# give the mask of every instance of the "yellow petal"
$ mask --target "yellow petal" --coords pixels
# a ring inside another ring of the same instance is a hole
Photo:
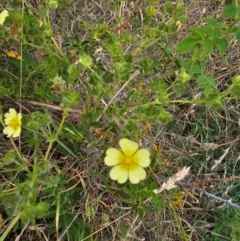
[[[146,149],[139,149],[134,155],[132,159],[134,163],[135,163],[142,167],[148,167],[150,164],[150,152]]]
[[[139,183],[140,180],[144,180],[146,178],[146,174],[145,170],[141,167],[135,164],[134,164],[130,166],[129,171],[129,180],[132,184],[136,184]]]
[[[9,126],[8,126],[4,128],[3,131],[4,134],[8,136],[6,137],[8,137],[12,136],[15,130]]]
[[[7,16],[9,16],[9,15],[7,10],[3,10],[0,14],[0,25],[4,25],[3,24]]]
[[[112,180],[116,180],[121,184],[125,183],[128,179],[128,168],[127,170],[126,166],[119,164],[121,165],[118,165],[112,168],[109,175]]]
[[[4,118],[5,125],[9,125],[10,122],[12,118],[9,113],[5,113],[4,115],[5,119]]]
[[[12,136],[13,138],[18,137],[20,136],[21,132],[21,128],[19,125],[15,130]]]
[[[21,124],[22,114],[20,113],[18,113],[17,117],[19,121],[20,126]]]
[[[10,121],[14,118],[18,118],[18,121],[20,117],[20,121],[22,117],[21,113],[17,114],[16,110],[12,108],[10,108],[8,113],[5,113],[4,116],[5,117],[4,121],[6,125],[9,125]],[[21,124],[21,120],[20,123],[18,124]]]
[[[13,117],[17,116],[17,113],[15,109],[11,108],[9,110],[10,115]]]
[[[11,108],[10,108],[8,113],[5,113],[4,116],[6,119],[16,117],[17,115],[17,113],[15,109]]]
[[[138,143],[131,141],[125,138],[121,139],[119,142],[119,146],[120,144],[121,149],[125,155],[130,156],[131,156],[137,151],[139,146]]]
[[[105,157],[104,161],[107,166],[112,166],[116,165],[120,163],[122,163],[123,159],[123,154],[118,150],[114,148],[109,148],[106,153],[106,157]]]

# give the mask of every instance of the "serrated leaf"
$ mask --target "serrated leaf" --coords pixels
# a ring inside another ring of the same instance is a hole
[[[168,87],[169,86],[167,82],[163,79],[158,78],[154,78],[152,79],[151,88],[152,90],[161,92],[165,91]]]
[[[215,79],[214,81],[213,77],[204,75],[200,75],[197,80],[197,83],[201,84],[201,86],[202,84],[204,88],[204,92],[205,96],[208,96],[210,93],[212,89],[212,86],[216,85],[215,84]]]
[[[210,88],[210,91],[206,92],[205,90],[204,93],[207,98],[206,99],[206,100],[208,104],[214,107],[220,107],[222,106],[222,102],[221,98],[222,100],[221,96],[218,91],[212,91]],[[206,86],[207,85],[203,86],[206,87]]]
[[[209,85],[213,86],[215,85],[215,81],[213,77],[205,75],[200,75],[197,80],[197,83],[204,85]]]
[[[178,46],[178,51],[181,53],[185,53],[187,52],[196,45],[197,45],[199,40],[198,39],[189,37],[190,38],[186,38],[181,41]]]
[[[80,72],[76,65],[71,64],[71,66],[70,64],[67,70],[68,76],[68,80],[71,84],[80,74]]]
[[[225,53],[227,51],[228,47],[228,43],[226,39],[224,38],[215,38],[214,41],[215,45],[220,53]]]
[[[165,124],[171,121],[172,119],[172,115],[164,109],[162,107],[160,110],[159,118],[161,122]]]
[[[222,16],[222,17],[227,18],[234,18],[239,12],[239,7],[238,7],[235,5],[231,4],[231,5],[226,6],[223,11]]]

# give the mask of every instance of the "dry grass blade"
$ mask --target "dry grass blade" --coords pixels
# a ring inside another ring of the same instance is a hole
[[[164,182],[161,187],[160,189],[155,189],[154,192],[156,194],[160,193],[164,190],[168,190],[172,189],[176,187],[175,183],[178,181],[182,180],[185,176],[189,173],[190,167],[184,167],[175,174],[166,181],[168,182]]]
[[[228,153],[231,147],[230,147],[226,149],[221,157],[215,160],[214,161],[215,164],[212,166],[211,170],[214,170],[222,161],[226,156]]]

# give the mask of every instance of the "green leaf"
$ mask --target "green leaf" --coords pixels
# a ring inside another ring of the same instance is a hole
[[[215,32],[212,30],[214,29],[208,26],[203,26],[202,28],[210,38],[211,37],[213,36],[213,32]]]
[[[199,38],[201,39],[205,38],[206,34],[206,33],[202,27],[195,27],[197,28],[192,28],[189,30],[193,33],[195,38],[201,37]]]
[[[193,74],[200,74],[202,71],[202,69],[200,65],[194,64],[192,65],[191,66],[189,72]]]
[[[71,84],[75,79],[77,79],[78,76],[79,78],[80,72],[76,65],[72,64],[70,65],[69,66],[67,70],[68,76],[68,80]]]
[[[152,81],[151,85],[151,89],[155,91],[162,92],[166,91],[169,85],[168,84],[164,79],[158,78],[153,78]]]
[[[228,25],[224,22],[220,22],[216,23],[217,24],[213,27],[220,29],[223,29],[228,27]]]
[[[239,12],[239,8],[235,5],[231,4],[233,5],[229,5],[224,8],[222,15],[222,17],[227,18],[234,18]]]
[[[0,97],[2,97],[9,92],[8,89],[4,88],[6,87],[0,86]]]
[[[197,83],[204,85],[209,85],[213,86],[215,85],[215,81],[212,76],[202,75],[200,75],[197,80]]]
[[[181,41],[178,46],[178,51],[181,53],[185,53],[187,52],[196,45],[197,45],[199,40],[195,38],[189,37],[190,38],[186,38]]]
[[[165,124],[171,121],[172,119],[172,115],[164,109],[162,107],[160,110],[159,118],[161,122]]]
[[[129,63],[125,62],[121,61],[123,62],[116,62],[115,65],[115,69],[117,73],[119,80],[127,80],[129,78],[131,69],[131,65]]]
[[[123,190],[126,194],[131,195],[133,192],[130,188],[124,187]]]
[[[77,106],[75,105],[79,102],[80,96],[80,94],[78,92],[68,93],[69,92],[65,93],[62,99],[63,104],[62,102],[63,107],[72,107]]]
[[[240,40],[240,29],[238,29],[236,33],[236,38],[239,42]]]
[[[140,60],[140,64],[141,70],[144,74],[148,74],[150,72],[154,69],[154,65],[153,62],[149,57],[145,56]]]
[[[9,165],[14,165],[14,166],[16,170],[21,170],[21,171],[25,169],[26,167],[26,163],[17,156],[16,152],[15,152],[11,150],[9,151],[3,155],[3,156],[0,160],[0,168],[2,168]]]
[[[213,30],[212,38],[217,39],[218,38],[222,38],[223,36],[223,34],[218,30]]]
[[[212,89],[210,85],[209,84],[205,84],[204,87],[204,95],[208,97],[211,92]]]
[[[208,55],[212,52],[213,48],[213,44],[212,40],[208,39],[204,39],[203,44],[203,50],[206,56],[207,55]]]
[[[240,76],[235,76],[232,80],[233,87],[234,86],[236,86],[240,85]]]
[[[214,81],[213,77],[204,75],[200,75],[197,80],[197,83],[201,84],[202,85],[203,85],[204,89],[204,93],[207,97],[209,95],[211,91],[213,86],[215,86],[215,79]]]
[[[27,121],[26,122],[26,127],[34,131],[38,131],[42,128],[48,126],[49,126],[52,121],[51,116],[47,114],[43,113],[39,111],[36,111],[31,114],[31,115],[26,117]]]
[[[204,19],[206,23],[207,23],[211,26],[214,26],[218,23],[212,18],[207,17],[207,18]]]
[[[220,53],[225,53],[227,51],[228,47],[228,43],[226,39],[227,38],[215,38],[214,41],[215,45]]]
[[[207,100],[207,103],[214,107],[220,107],[222,106],[221,95],[216,91],[210,91],[207,95],[206,102]]]
[[[212,18],[205,18],[205,22],[209,23],[207,24],[215,28],[219,28],[220,29],[228,27],[226,26],[228,25],[224,22],[217,22]]]
[[[236,85],[238,86],[232,86],[234,87],[230,88],[230,91],[234,98],[238,100],[240,100],[240,85]]]

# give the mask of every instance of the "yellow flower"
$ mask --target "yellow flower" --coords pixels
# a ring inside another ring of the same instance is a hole
[[[6,137],[10,137],[12,136],[14,138],[19,136],[21,132],[21,123],[22,115],[21,113],[17,113],[15,109],[11,108],[9,110],[9,113],[5,113],[4,116],[5,117],[4,121],[6,126],[3,130],[3,133],[8,136]]]
[[[5,20],[8,15],[9,17],[8,11],[7,10],[3,10],[0,14],[0,25],[3,25]]]
[[[121,152],[117,149],[113,148],[109,148],[106,153],[106,157],[105,157],[104,161],[107,166],[114,166],[110,172],[110,178],[113,180],[117,180],[119,184],[125,183],[128,179],[131,183],[135,184],[139,183],[140,180],[144,180],[146,177],[146,173],[143,167],[148,167],[150,164],[150,152],[146,149],[139,149],[139,145],[137,143],[124,138],[119,141],[119,145],[121,148]]]

